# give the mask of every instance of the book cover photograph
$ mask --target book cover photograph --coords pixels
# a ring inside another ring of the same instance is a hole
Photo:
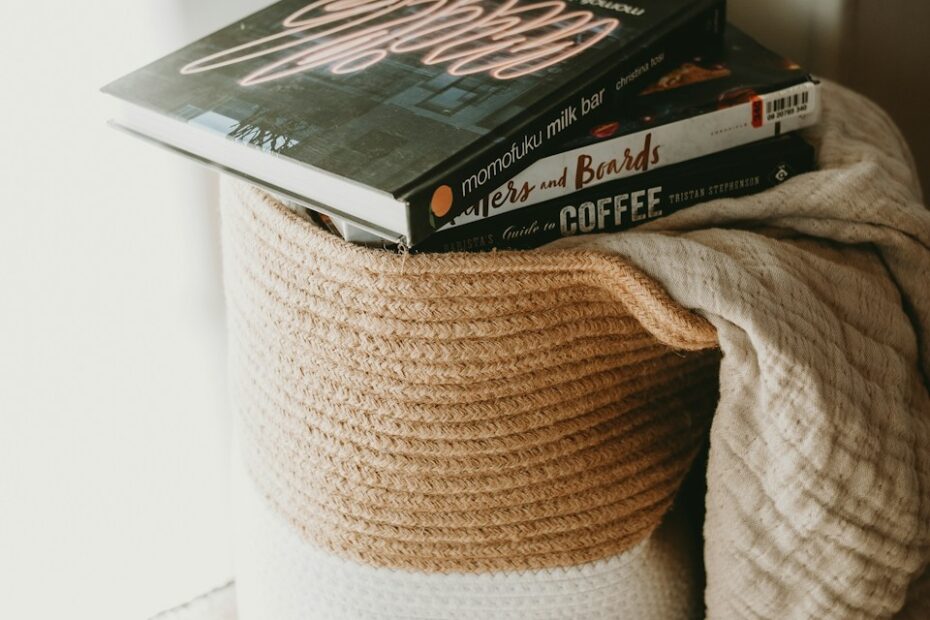
[[[797,85],[807,85],[815,82],[808,71],[791,59],[766,48],[737,27],[730,25],[725,33],[722,46],[691,56],[628,99],[615,111],[613,119],[589,130],[590,136],[566,137],[564,148],[572,148],[593,140],[599,140],[619,132],[631,133],[659,125],[751,102],[758,97]],[[767,120],[777,121],[790,115],[787,105],[777,117],[772,109],[765,110]],[[802,112],[800,100],[791,103]]]
[[[600,118],[563,139],[560,152],[540,159],[476,202],[444,226],[443,230],[563,196],[603,183],[696,158],[812,125],[820,115],[819,84],[798,64],[765,48],[737,28],[729,26],[721,48],[692,56],[616,108],[612,117]]]
[[[712,40],[723,27],[722,0],[651,0],[637,4],[586,1],[487,0],[421,1],[282,0],[109,84],[103,91],[123,102],[115,122],[131,131],[255,181],[335,215],[361,221],[411,243],[423,238],[491,189],[534,161],[549,145],[608,108],[618,109],[620,97],[667,66],[678,50]]]

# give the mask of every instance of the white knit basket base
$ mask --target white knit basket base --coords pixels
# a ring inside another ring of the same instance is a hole
[[[700,592],[694,580],[701,550],[687,534],[687,523],[673,515],[648,539],[628,552],[601,561],[572,567],[506,572],[440,574],[368,566],[332,555],[303,539],[291,525],[270,510],[266,502],[240,467],[234,475],[236,530],[236,594],[239,620],[477,619],[498,620],[614,620],[624,618],[643,620],[679,620],[700,616]]]

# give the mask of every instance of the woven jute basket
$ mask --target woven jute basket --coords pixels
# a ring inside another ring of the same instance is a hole
[[[249,185],[225,180],[223,218],[232,395],[238,418],[239,449],[248,475],[271,510],[306,541],[332,555],[371,566],[442,573],[528,570],[581,565],[622,553],[649,537],[668,509],[705,436],[717,396],[718,355],[714,330],[705,320],[676,304],[655,282],[620,257],[580,250],[411,255],[353,246],[293,214],[272,197]]]

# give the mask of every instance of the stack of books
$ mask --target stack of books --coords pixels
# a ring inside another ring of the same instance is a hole
[[[602,0],[297,0],[282,0],[108,85],[103,90],[116,98],[114,125],[260,185],[353,243],[401,246],[411,251],[470,251],[533,248],[564,236],[623,230],[706,200],[760,192],[815,167],[814,152],[796,132],[817,122],[821,107],[819,85],[804,69],[726,24],[724,0],[644,0],[631,4]]]

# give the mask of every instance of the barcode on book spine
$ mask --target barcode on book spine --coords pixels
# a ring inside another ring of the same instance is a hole
[[[810,98],[810,91],[805,90],[803,91],[789,94],[766,101],[766,121],[768,122],[780,120],[793,115],[802,113],[807,111]]]

